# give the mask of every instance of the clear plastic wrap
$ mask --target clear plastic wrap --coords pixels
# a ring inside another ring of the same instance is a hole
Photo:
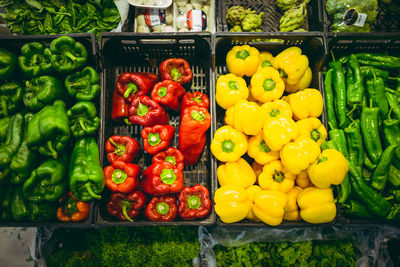
[[[200,259],[194,262],[202,261],[202,266],[217,266],[217,263],[213,248],[217,245],[221,245],[227,247],[233,247],[242,246],[254,242],[281,242],[286,241],[295,242],[315,240],[329,240],[352,239],[360,252],[360,256],[356,261],[357,266],[393,266],[392,262],[387,249],[388,241],[392,238],[396,239],[400,238],[400,230],[389,226],[365,226],[351,226],[321,227],[319,226],[306,228],[302,227],[296,228],[282,228],[278,229],[264,228],[226,228],[216,227],[208,230],[204,227],[199,227],[200,255]]]

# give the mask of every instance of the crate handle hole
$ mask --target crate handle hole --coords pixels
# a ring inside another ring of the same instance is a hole
[[[176,40],[172,39],[141,39],[138,41],[142,44],[176,44]]]
[[[121,43],[124,45],[136,45],[137,43],[137,41],[135,40],[121,40]]]
[[[182,39],[178,41],[180,44],[194,44],[195,42],[195,40],[193,39]]]

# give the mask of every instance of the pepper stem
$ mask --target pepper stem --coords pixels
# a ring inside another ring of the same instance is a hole
[[[198,103],[201,103],[202,102],[199,96],[191,99],[195,101]]]
[[[389,120],[393,119],[391,117],[392,110],[393,112],[394,107],[391,107],[387,116],[387,119]]]
[[[280,171],[275,170],[275,172],[273,176],[273,180],[279,183],[283,182],[283,181],[285,178],[284,174]]]
[[[162,140],[161,139],[159,134],[157,133],[149,133],[148,138],[148,142],[151,146],[155,146],[161,143]]]
[[[357,105],[353,105],[353,106],[352,110],[349,111],[346,115],[346,116],[350,116],[355,110],[357,107]]]
[[[131,93],[136,93],[138,89],[137,85],[134,83],[129,83],[127,86],[127,88],[125,92],[124,93],[124,98],[128,98],[129,97]]]
[[[203,121],[205,118],[206,117],[204,113],[202,112],[192,111],[191,114],[191,118],[197,121]]]
[[[182,75],[178,68],[174,68],[171,70],[171,74],[173,78],[173,81],[177,81]]]
[[[77,57],[70,52],[71,51],[66,51],[65,53],[64,51],[64,56],[65,56],[71,60],[75,62],[77,61]]]
[[[115,143],[115,142],[110,136],[109,140],[111,144],[115,147],[114,153],[119,156],[122,156],[126,151],[126,147],[124,145]]]
[[[190,209],[196,209],[196,210],[200,208],[201,204],[201,199],[197,196],[193,195],[189,197],[187,201],[188,205]]]
[[[162,215],[166,215],[169,211],[170,207],[166,202],[160,202],[156,204],[156,208],[157,212],[158,213]]]
[[[83,131],[88,132],[88,131],[85,125],[85,120],[82,118],[80,118],[79,121],[79,123]]]
[[[132,123],[126,118],[125,117],[124,122],[128,125],[132,125]]]
[[[121,184],[125,182],[128,176],[127,173],[120,169],[115,169],[112,175],[112,182],[114,182],[116,184]]]
[[[334,63],[336,61],[335,58],[333,51],[331,49],[331,52],[330,50],[333,61]]]
[[[127,212],[127,208],[130,206],[130,202],[126,200],[122,200],[120,203],[120,207],[121,205],[122,212],[124,216],[128,221],[133,222],[133,219],[130,218]]]
[[[167,94],[167,89],[166,87],[163,87],[159,88],[159,89],[157,93],[159,97],[165,97]]]
[[[53,146],[51,141],[49,141],[51,140],[47,141],[47,146],[50,153],[52,155],[54,159],[57,159],[58,158],[58,154],[56,150],[54,150]]]
[[[8,115],[7,103],[6,103],[5,99],[1,99],[1,104],[3,111],[4,117],[7,117]]]
[[[87,191],[89,194],[90,195],[94,198],[99,200],[100,198],[101,200],[101,195],[96,194],[92,189],[91,184],[90,182],[89,182],[85,184],[85,187]]]
[[[223,152],[228,153],[230,153],[234,151],[235,145],[231,140],[226,140],[222,142],[222,148]]]

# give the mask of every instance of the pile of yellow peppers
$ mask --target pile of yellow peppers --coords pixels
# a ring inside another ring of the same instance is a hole
[[[263,222],[272,226],[279,225],[283,220],[292,221],[303,220],[310,223],[328,223],[336,217],[336,207],[331,185],[340,185],[348,171],[347,161],[338,150],[328,149],[321,152],[320,145],[327,137],[327,130],[318,118],[323,112],[323,97],[317,89],[308,88],[312,79],[312,73],[307,56],[303,55],[299,47],[290,47],[275,56],[268,52],[260,52],[254,47],[244,45],[233,47],[225,57],[229,74],[219,76],[216,89],[216,103],[225,110],[225,124],[215,132],[211,145],[211,152],[221,162],[216,173],[220,186],[214,195],[215,211],[224,223],[233,223],[246,219]],[[251,165],[242,157],[246,154],[255,161]],[[243,76],[251,77],[249,85]]]

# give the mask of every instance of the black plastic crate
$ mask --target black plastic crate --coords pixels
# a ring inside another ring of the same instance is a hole
[[[133,137],[140,142],[142,150],[137,164],[141,167],[143,172],[145,168],[151,165],[152,156],[144,152],[141,134],[142,127],[138,125],[126,125],[114,122],[111,118],[112,97],[117,79],[123,72],[144,72],[159,73],[159,65],[163,60],[173,57],[180,57],[186,59],[189,63],[193,72],[193,80],[190,88],[185,87],[187,91],[200,91],[208,95],[210,99],[210,114],[215,117],[211,105],[214,101],[213,77],[212,73],[213,63],[212,51],[213,45],[211,35],[206,33],[196,34],[145,34],[108,33],[102,35],[100,42],[103,69],[102,80],[105,92],[101,102],[104,107],[102,117],[104,127],[102,144],[113,135],[125,135]],[[110,191],[105,189],[101,202],[96,207],[95,222],[100,225],[120,226],[163,225],[210,225],[215,223],[215,214],[212,210],[209,216],[201,220],[187,221],[181,220],[178,215],[173,222],[151,222],[142,215],[131,222],[121,221],[109,215],[104,207],[109,198]],[[205,185],[209,190],[211,198],[215,193],[216,181],[209,146],[212,137],[210,128],[207,133],[207,143],[197,165],[184,167],[184,186],[193,186],[197,184]],[[177,147],[180,119],[179,113],[169,112],[170,118],[169,124],[175,127],[175,135],[170,146]],[[103,145],[99,150],[103,161],[103,167],[109,165]]]
[[[217,20],[218,28],[217,26],[218,31],[229,31],[230,27],[226,21],[226,14],[229,8],[236,6],[241,6],[246,9],[250,8],[258,14],[263,11],[265,14],[261,28],[263,32],[279,32],[279,22],[284,12],[281,11],[276,5],[276,0],[250,0],[246,1],[236,0],[218,0],[218,15]],[[306,29],[308,31],[316,31],[323,32],[324,30],[323,24],[324,18],[323,18],[321,2],[322,1],[312,0],[307,4],[307,18],[306,18],[302,28]]]
[[[223,33],[216,34],[215,47],[215,81],[221,75],[229,73],[226,67],[226,56],[229,50],[234,46],[248,44],[256,48],[260,51],[266,51],[271,52],[274,56],[285,49],[292,46],[297,46],[301,48],[303,53],[309,57],[309,65],[313,73],[312,81],[309,87],[319,89],[322,94],[321,79],[319,72],[326,54],[325,38],[322,33],[318,34],[307,33],[295,34],[259,34],[239,33],[233,34]],[[217,216],[217,224],[225,227],[272,227],[260,222],[255,222],[246,219],[236,223],[223,223]],[[213,129],[217,129],[225,124],[224,122],[225,110],[220,107],[214,102],[213,104],[216,111],[216,119],[212,121],[215,125]],[[278,226],[274,226],[281,228],[289,228],[295,226],[311,227],[316,225],[302,221],[298,222],[284,221]],[[251,42],[255,39],[272,39],[275,41],[269,42]],[[325,110],[319,119],[326,125],[326,119]],[[217,171],[217,160],[214,159],[215,164],[213,166],[215,174]],[[318,225],[322,226],[335,224],[336,220],[332,222]],[[252,162],[252,159],[245,154],[244,157]],[[279,38],[283,42],[277,42]]]
[[[7,36],[0,36],[0,46],[18,55],[22,46],[26,43],[35,42],[39,42],[49,46],[52,40],[53,40],[63,35],[61,34],[57,35],[27,35],[17,36],[13,35]],[[90,210],[89,217],[85,220],[80,222],[70,223],[62,222],[55,219],[53,221],[45,222],[0,222],[0,227],[54,227],[86,227],[91,225],[93,221],[94,207],[93,201],[90,204]],[[87,66],[92,66],[96,71],[100,73],[100,69],[98,55],[97,43],[94,35],[90,33],[79,33],[75,34],[67,34],[72,37],[77,41],[81,43],[86,47],[88,54]],[[102,111],[102,107],[100,104],[100,99],[102,98],[103,90],[101,90],[100,97],[95,102],[99,118]],[[102,131],[103,123],[101,123],[99,128],[98,135],[96,136],[99,149],[102,145],[100,135]],[[71,154],[74,142],[75,141],[71,135],[70,146],[66,148],[65,153]],[[53,76],[60,78],[57,74]],[[102,165],[102,158],[99,159]],[[59,80],[63,83],[62,79]],[[68,179],[67,175],[66,179]]]
[[[375,22],[371,24],[371,33],[396,32],[400,32],[400,16],[392,11],[389,8],[379,1],[378,2],[377,16]],[[351,33],[332,33],[330,28],[331,24],[332,24],[328,15],[326,11],[326,0],[321,0],[323,10],[322,11],[324,19],[324,31],[329,32],[333,34],[340,35],[353,34]],[[363,34],[367,35],[370,33],[365,33]]]
[[[375,53],[390,53],[391,55],[400,56],[400,35],[395,33],[379,34],[375,33],[375,34],[355,36],[347,35],[334,36],[326,38],[327,46],[328,51],[332,51],[336,59],[339,59],[340,57],[354,53],[366,52]],[[337,220],[339,223],[355,225],[356,224],[385,224],[399,226],[398,222],[385,220],[377,218],[371,219],[355,219],[347,218],[338,210]],[[328,70],[328,62],[332,61],[332,55],[328,53],[323,66],[320,71],[322,93],[325,92],[323,71]],[[326,124],[327,131],[331,130]],[[326,116],[325,106],[324,104],[324,112]],[[339,208],[341,204],[337,204]]]

